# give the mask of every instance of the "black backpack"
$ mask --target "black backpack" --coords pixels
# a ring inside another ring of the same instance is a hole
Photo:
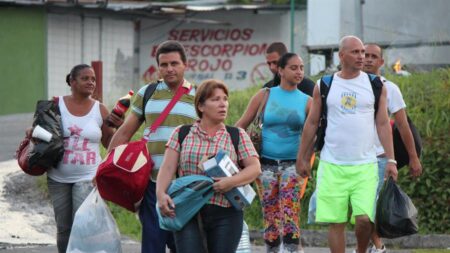
[[[239,133],[239,129],[237,127],[227,126],[226,125],[226,129],[229,134],[230,134],[233,146],[234,146],[236,153],[237,155],[238,153],[238,147],[240,139]],[[180,146],[180,150],[183,142],[188,133],[189,133],[192,126],[193,125],[190,124],[186,125],[182,125],[180,128],[178,136],[178,142]],[[179,177],[178,170],[176,173],[176,177],[178,178]]]
[[[404,166],[409,164],[409,156],[400,134],[400,133],[396,124],[394,124],[392,129],[393,135],[393,142],[395,158],[397,162],[397,168],[400,168]],[[412,134],[413,136],[415,146],[418,157],[420,158],[423,146],[422,145],[422,140],[420,135],[416,127],[408,116],[407,115],[407,120]]]
[[[318,130],[317,131],[317,137],[315,145],[316,151],[320,151],[324,145],[324,141],[327,124],[327,108],[326,103],[328,94],[331,87],[332,82],[334,74],[330,75],[326,75],[321,78],[320,83],[320,88],[321,100],[322,104],[321,113]],[[379,100],[381,95],[383,84],[381,80],[378,76],[371,74],[367,74],[370,81],[375,99],[374,110],[375,108],[374,118],[378,111]]]
[[[228,133],[229,133],[231,137],[232,143],[236,152],[236,154],[239,154],[238,149],[240,138],[239,134],[239,130],[237,127],[227,126],[226,125],[226,129]],[[180,144],[180,148],[185,138],[189,132],[192,126],[192,125],[188,124],[190,125],[185,125],[181,126],[179,131],[178,138],[178,143]]]
[[[144,93],[143,99],[142,114],[141,120],[146,121],[145,116],[145,108],[148,101],[151,97],[156,89],[159,83],[161,83],[161,80],[156,80],[158,81],[148,84],[148,85]]]

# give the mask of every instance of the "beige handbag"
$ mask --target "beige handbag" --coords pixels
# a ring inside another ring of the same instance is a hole
[[[247,132],[255,148],[259,155],[261,153],[262,143],[262,133],[263,119],[265,106],[270,92],[270,88],[264,88],[264,92],[263,97],[258,108],[255,118],[253,120],[247,128]]]

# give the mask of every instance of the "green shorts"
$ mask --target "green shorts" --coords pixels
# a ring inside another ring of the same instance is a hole
[[[338,165],[326,162],[321,160],[319,164],[317,180],[317,199],[316,222],[325,223],[344,223],[348,222],[349,212],[349,205],[352,209],[352,217],[362,215],[367,215],[372,222],[374,221],[374,213],[376,201],[376,191],[378,180],[378,172],[377,163],[373,163],[358,165]]]

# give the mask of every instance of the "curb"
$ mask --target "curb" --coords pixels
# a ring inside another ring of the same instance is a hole
[[[383,243],[390,248],[413,249],[426,248],[450,249],[450,235],[444,234],[434,234],[426,235],[414,234],[416,235],[407,236],[399,238],[393,239],[389,239],[383,238]],[[327,247],[328,243],[328,231],[324,230],[302,230],[301,233],[302,233],[301,237],[302,245],[308,247]],[[356,238],[353,231],[346,231],[346,245],[347,247],[356,245]],[[250,230],[250,238],[252,241],[257,240],[262,240],[263,236],[263,232],[256,230]]]
[[[39,247],[43,247],[50,246],[53,244],[41,243],[21,243],[17,244],[0,242],[0,251],[5,250],[12,249],[18,247],[24,248]]]

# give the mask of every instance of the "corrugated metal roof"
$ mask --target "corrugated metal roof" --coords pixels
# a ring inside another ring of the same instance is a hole
[[[106,7],[109,9],[116,11],[127,10],[136,10],[144,9],[149,7],[149,3],[147,2],[108,2]]]
[[[289,9],[289,6],[272,5],[264,3],[258,4],[247,4],[243,5],[235,4],[227,4],[227,0],[211,0],[189,1],[167,2],[153,2],[131,1],[119,1],[97,0],[15,0],[0,0],[0,5],[4,4],[11,5],[46,5],[64,7],[71,8],[69,7],[86,8],[98,8],[110,10],[117,12],[135,10],[146,11],[152,13],[157,13],[161,14],[166,13],[170,14],[183,13],[188,11],[195,12],[201,12],[225,10],[256,10],[260,9],[271,10],[285,10]]]
[[[209,5],[211,6],[205,5],[188,5],[187,4],[186,9],[192,11],[199,11],[199,12],[203,11],[207,11],[228,10],[237,10],[242,9],[253,10],[257,9],[266,8],[270,6],[271,5],[266,4],[262,4],[254,5],[256,4],[248,5],[237,5],[221,4],[219,5]]]
[[[184,22],[208,24],[231,25],[227,22],[209,19],[198,19],[185,15],[190,12],[207,12],[225,10],[225,11],[242,10],[251,10],[255,11],[260,10],[269,11],[284,11],[289,10],[289,6],[285,6],[265,4],[251,4],[247,5],[227,4],[227,0],[209,0],[191,1],[169,2],[154,2],[132,1],[88,0],[0,0],[0,5],[17,6],[47,6],[49,11],[57,13],[66,13],[65,10],[79,12],[84,10],[91,15],[101,15],[105,12],[111,14],[118,15],[132,19],[139,17],[162,20],[164,19],[177,20]]]

